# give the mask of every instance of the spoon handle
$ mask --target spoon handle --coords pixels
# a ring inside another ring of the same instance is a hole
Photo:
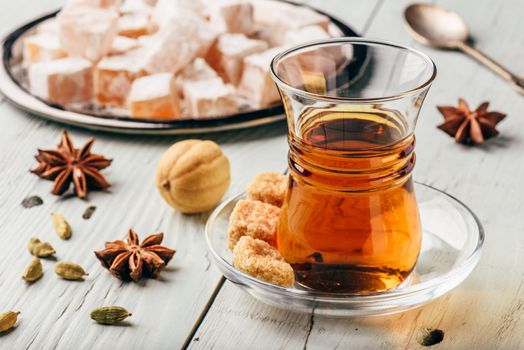
[[[504,79],[508,81],[513,84],[514,89],[519,93],[524,95],[524,78],[519,77],[497,62],[476,48],[466,43],[462,43],[457,47],[461,50],[489,68]]]

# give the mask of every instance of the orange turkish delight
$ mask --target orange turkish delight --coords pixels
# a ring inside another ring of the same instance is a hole
[[[77,57],[68,57],[60,59],[32,64],[29,68],[29,75],[30,89],[31,93],[49,102],[65,105],[70,103],[91,101],[93,94],[93,73],[92,64],[90,61]]]
[[[72,56],[79,56],[95,62],[99,60],[110,52],[112,43],[117,34],[117,24],[118,14],[116,10],[91,7],[81,7],[67,6],[58,14],[59,34],[60,44],[67,53]]]
[[[214,46],[208,55],[208,60],[211,65],[220,75],[225,81],[236,85],[239,83],[243,69],[243,61],[245,57],[265,50],[269,47],[265,41],[250,39],[243,34],[222,34],[219,38]]]
[[[204,55],[217,38],[218,32],[207,22],[192,11],[188,10],[180,9],[177,17],[171,18],[159,32],[146,40],[144,44],[146,48],[144,57],[146,70],[150,73],[170,72],[177,73],[199,55]]]
[[[264,107],[279,101],[280,99],[278,92],[274,83],[269,74],[269,66],[274,56],[285,49],[282,47],[275,47],[260,53],[247,56],[244,60],[244,69],[239,87],[239,93],[247,98],[253,107]]]
[[[141,36],[150,34],[152,31],[148,14],[138,12],[132,13],[124,14],[120,16],[117,23],[118,35],[133,38],[137,38]]]
[[[141,68],[140,61],[140,52],[137,50],[120,55],[109,56],[103,59],[98,63],[95,69],[95,74],[94,78],[96,99],[100,104],[105,105],[124,107],[133,81],[144,74]]]
[[[210,3],[210,7],[209,11],[210,15],[210,22],[222,32],[237,33],[250,33],[253,29],[253,3],[243,0],[215,0]]]
[[[180,103],[174,79],[172,73],[161,73],[139,78],[133,82],[129,96],[128,101],[132,117],[139,118],[172,119],[180,116]]]
[[[60,47],[58,37],[48,33],[43,33],[25,37],[23,40],[23,52],[24,66],[28,66],[37,62],[48,61],[66,57],[67,53]]]
[[[215,116],[223,116],[232,114],[238,111],[239,106],[235,94],[235,90],[233,86],[229,84],[225,84],[219,77],[210,79],[185,82],[183,86],[183,94],[185,101],[187,112],[192,118],[201,118]]]

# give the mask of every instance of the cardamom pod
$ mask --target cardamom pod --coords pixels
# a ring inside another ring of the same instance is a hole
[[[91,312],[91,318],[97,322],[101,324],[107,325],[111,325],[122,321],[128,317],[132,315],[132,314],[128,312],[125,308],[116,306],[109,306],[105,307],[100,307],[96,309]]]
[[[41,262],[39,258],[35,257],[28,266],[25,271],[22,277],[25,281],[30,282],[34,282],[40,278],[41,278],[43,274],[43,270]]]
[[[18,316],[20,312],[7,311],[7,312],[0,313],[0,333],[7,331],[14,327],[17,321]]]
[[[56,264],[55,269],[55,273],[64,279],[69,280],[81,280],[85,276],[89,274],[79,265],[75,263],[67,261],[61,261]]]
[[[32,237],[34,238],[31,238],[28,244],[28,248],[30,253],[38,257],[48,257],[56,253],[56,252],[52,246],[47,242],[41,242],[38,238]]]
[[[65,219],[61,214],[55,212],[53,213],[52,214],[52,223],[56,233],[57,233],[59,237],[65,240],[67,240],[71,238],[72,234],[72,229],[68,222]]]

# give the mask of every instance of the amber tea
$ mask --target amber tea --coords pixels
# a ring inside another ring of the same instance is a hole
[[[288,122],[289,160],[290,175],[287,194],[282,207],[276,237],[277,248],[294,269],[296,282],[306,289],[324,292],[369,294],[392,289],[409,282],[408,278],[414,269],[421,248],[422,230],[411,176],[415,163],[415,145],[414,130],[420,109],[436,72],[434,64],[426,55],[404,46],[362,38],[339,38],[303,44],[278,54],[271,63],[270,71],[282,98]]]
[[[297,282],[308,288],[325,291],[355,293],[383,291],[398,286],[407,278],[416,263],[421,243],[421,229],[411,175],[415,161],[414,138],[406,129],[405,118],[390,111],[356,112],[343,111],[343,105],[329,109],[311,109],[298,118],[305,121],[301,127],[300,138],[290,137],[289,165],[291,170],[287,197],[284,204],[277,235],[277,245],[285,260],[291,263],[295,271]]]

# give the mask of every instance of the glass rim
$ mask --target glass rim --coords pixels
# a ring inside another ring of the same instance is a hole
[[[370,103],[375,102],[381,102],[395,100],[409,96],[419,92],[430,86],[436,77],[437,71],[436,65],[430,57],[424,53],[420,51],[407,46],[384,40],[355,37],[344,37],[340,38],[335,38],[312,41],[292,47],[284,51],[277,54],[272,60],[269,68],[273,81],[281,88],[292,92],[303,97],[330,102],[366,102]],[[380,46],[406,50],[422,58],[432,70],[431,74],[424,82],[413,88],[393,95],[372,97],[334,97],[310,92],[300,89],[294,87],[285,82],[276,72],[276,67],[277,63],[287,56],[295,52],[308,48],[318,46],[325,46],[338,43],[357,44],[368,46]]]

